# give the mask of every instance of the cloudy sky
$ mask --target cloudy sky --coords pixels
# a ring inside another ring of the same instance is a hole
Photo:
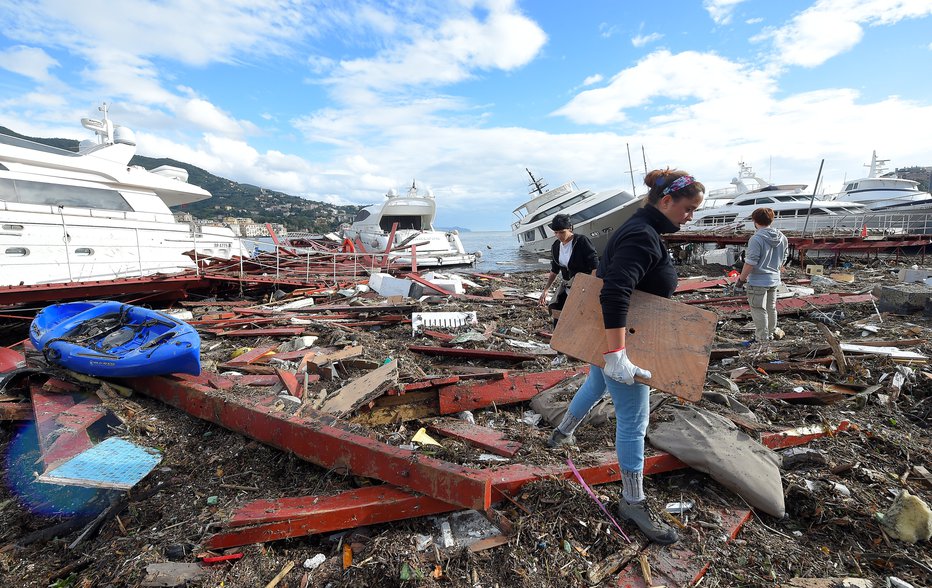
[[[670,166],[690,170],[711,189],[727,185],[742,160],[776,183],[814,183],[822,158],[824,190],[837,192],[843,180],[862,176],[874,149],[894,166],[932,165],[932,3],[928,0],[656,0],[652,1],[560,0],[159,0],[0,0],[0,124],[28,136],[90,138],[78,119],[98,115],[97,105],[107,101],[114,121],[134,129],[141,155],[176,158],[228,178],[317,200],[357,204],[378,203],[389,188],[404,189],[414,179],[433,190],[438,202],[438,225],[506,231],[527,193],[527,167],[554,187],[569,180],[596,190],[631,186],[628,148],[639,195],[644,168]]]

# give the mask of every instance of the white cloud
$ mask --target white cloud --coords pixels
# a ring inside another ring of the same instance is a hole
[[[905,19],[911,19],[932,15],[932,4],[926,0],[818,0],[814,5],[794,17],[787,25],[764,33],[756,39],[772,39],[778,54],[775,60],[779,64],[815,67],[836,56],[849,50],[861,41],[864,33],[862,26],[888,26]]]
[[[0,67],[32,79],[38,82],[46,82],[53,79],[49,70],[60,65],[58,61],[52,57],[42,49],[23,45],[19,45],[0,51]]]
[[[664,36],[657,32],[644,35],[638,35],[632,38],[631,42],[634,47],[642,47],[645,45],[658,40]]]
[[[435,86],[455,83],[472,77],[475,70],[511,70],[526,64],[536,55],[547,40],[546,34],[535,22],[519,13],[492,10],[482,22],[470,13],[458,15],[442,22],[433,30],[412,22],[404,31],[406,38],[384,50],[374,58],[358,58],[340,62],[328,82],[341,87],[335,96],[347,85],[390,92],[397,92],[420,86]]]
[[[743,99],[766,92],[772,84],[772,80],[763,72],[753,70],[718,56],[690,51],[674,54],[664,50],[650,54],[634,66],[616,74],[607,86],[582,92],[552,114],[566,117],[580,124],[603,124],[621,123],[627,120],[625,109],[647,106],[656,99],[680,100],[691,99],[709,100],[716,99],[728,100]]]
[[[589,86],[601,82],[605,77],[601,74],[595,74],[585,78],[582,85],[585,86]]]
[[[734,7],[746,0],[703,0],[703,8],[708,12],[710,16],[716,24],[721,25],[730,23]]]

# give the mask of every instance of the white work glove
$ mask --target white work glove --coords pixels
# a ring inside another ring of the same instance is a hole
[[[606,376],[625,384],[633,384],[636,376],[646,379],[651,379],[651,373],[647,370],[641,368],[633,364],[628,358],[624,347],[620,349],[610,352],[604,354],[605,364],[603,371]]]

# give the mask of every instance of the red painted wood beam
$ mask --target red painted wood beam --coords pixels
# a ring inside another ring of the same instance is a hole
[[[834,293],[829,293],[811,296],[778,299],[776,305],[778,314],[790,314],[815,308],[829,307],[844,304],[852,304],[872,301],[874,297],[870,294],[842,295]],[[718,306],[714,307],[715,312],[722,315],[749,311],[749,306],[744,303],[731,306]]]
[[[304,407],[302,415],[289,415],[274,408],[276,397],[248,398],[225,398],[206,387],[162,377],[131,378],[134,389],[178,408],[194,416],[217,424],[327,468],[344,468],[358,475],[379,479],[466,508],[485,510],[491,503],[491,482],[477,470],[456,465],[382,443],[358,433],[357,429],[329,415]]]
[[[242,365],[249,364],[259,361],[266,353],[273,352],[277,349],[277,346],[261,346],[252,349],[236,357],[229,360],[223,364],[223,367],[229,367],[234,368]]]
[[[304,536],[443,513],[458,510],[456,506],[427,496],[419,495],[387,484],[352,490],[335,496],[323,497],[316,496],[257,501],[246,505],[237,511],[229,523],[234,528],[211,536],[205,544],[206,549],[218,549],[266,542],[293,537]]]
[[[299,326],[297,327],[286,327],[263,329],[249,329],[222,331],[218,333],[218,336],[231,337],[257,337],[294,336],[302,334],[306,328]]]
[[[17,368],[25,366],[25,357],[23,354],[6,347],[0,347],[0,373],[5,373]]]
[[[441,387],[438,391],[439,411],[441,415],[453,414],[466,410],[471,410],[496,405],[504,405],[529,400],[541,392],[587,369],[577,370],[554,370],[543,372],[519,374],[504,373],[496,376],[494,380],[477,380],[461,381],[456,384]]]
[[[418,353],[429,355],[449,357],[457,357],[473,359],[482,359],[518,362],[536,360],[537,356],[512,352],[474,349],[452,348],[414,345],[408,347],[409,350]]]
[[[691,279],[679,281],[675,290],[675,293],[689,292],[704,289],[727,285],[733,282],[733,279],[721,278],[709,280],[707,279]]]
[[[24,304],[29,303],[80,299],[113,298],[142,293],[171,294],[178,298],[186,298],[186,291],[192,289],[203,289],[209,287],[209,281],[191,272],[170,277],[162,276],[151,276],[111,280],[0,287],[0,305]]]
[[[84,395],[80,401],[76,402],[75,397],[69,394],[50,393],[35,385],[31,385],[30,389],[41,456],[46,472],[78,454],[91,448],[93,445],[87,432],[87,428],[106,414],[106,410],[95,395]]]
[[[404,275],[405,277],[412,280],[441,294],[447,296],[453,296],[455,292],[451,292],[423,278],[419,275],[414,273],[409,273]]]
[[[454,419],[434,420],[427,428],[443,435],[461,440],[469,444],[486,450],[494,454],[506,457],[513,457],[522,446],[520,442],[508,440],[502,431]]]
[[[389,486],[380,486],[346,492],[333,497],[314,496],[255,501],[239,509],[228,524],[238,529],[218,533],[208,540],[207,548],[216,549],[319,533],[337,531],[362,525],[383,523],[458,510],[456,505],[442,503],[436,499]],[[492,481],[495,501],[504,500],[503,494],[514,495],[526,484],[550,476],[570,479],[574,476],[566,465],[557,463],[546,466],[515,464],[481,471],[480,475],[486,476]],[[578,469],[589,485],[620,481],[615,451],[584,455],[576,462],[592,464]],[[763,435],[762,443],[773,449],[802,445],[814,439],[846,430],[850,424],[843,420],[835,430],[817,426]],[[667,453],[660,452],[645,458],[645,476],[688,467],[685,463]],[[327,507],[319,513],[317,506],[323,502]]]

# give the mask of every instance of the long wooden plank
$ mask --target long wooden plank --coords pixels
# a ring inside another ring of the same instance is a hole
[[[652,377],[644,382],[655,388],[694,402],[701,398],[718,316],[713,312],[635,290],[631,298],[627,321],[626,344],[628,356],[633,363],[651,372]],[[599,297],[602,287],[602,280],[588,274],[577,274],[551,340],[551,347],[569,356],[602,367],[604,363],[603,353],[608,350],[604,335],[604,325]]]

